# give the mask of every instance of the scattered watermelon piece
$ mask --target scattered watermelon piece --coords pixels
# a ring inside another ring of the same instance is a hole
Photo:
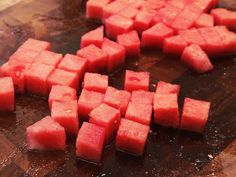
[[[156,92],[154,93],[159,94],[175,94],[179,95],[180,89],[180,85],[168,83],[163,81],[159,81],[157,84],[156,88]]]
[[[138,31],[139,34],[140,32],[140,34],[144,31],[148,29],[151,25],[152,20],[154,16],[154,14],[149,12],[141,11],[139,11],[136,16],[134,20],[134,29]]]
[[[187,4],[189,1],[190,0],[168,0],[165,5],[166,7],[171,6],[176,7],[180,9],[184,9],[184,8]]]
[[[208,27],[213,27],[214,25],[214,21],[213,16],[205,13],[203,13],[203,15],[202,13],[196,21],[195,20],[195,25],[193,25],[197,28]]]
[[[34,124],[28,127],[27,127],[26,131],[27,139],[27,148],[30,150],[36,149],[39,150],[64,150],[65,148],[66,138],[65,129],[61,125],[54,121],[51,117],[47,116]]]
[[[216,2],[214,1],[216,0],[196,0],[190,3],[192,6],[195,6],[201,10],[201,12],[208,12],[214,7]]]
[[[141,10],[144,11],[157,10],[162,8],[163,6],[164,8],[165,2],[166,4],[165,0],[147,0],[143,2],[141,6]]]
[[[144,91],[140,90],[136,91],[133,91],[131,95],[131,102],[139,104],[151,105],[153,104],[153,100],[154,94],[153,92]]]
[[[181,31],[179,33],[181,38],[182,38],[189,44],[187,45],[196,44],[200,46],[203,47],[207,44],[206,43],[205,39],[204,39],[199,31],[200,30],[194,29],[189,29],[191,30],[187,30]]]
[[[102,127],[90,123],[84,122],[78,133],[77,139],[76,142],[76,155],[80,158],[91,161],[95,162],[99,162],[101,158],[104,144],[105,136],[105,129]]]
[[[175,36],[174,36],[167,38],[165,38],[163,47],[163,51],[164,53],[168,53],[172,54],[181,55],[183,51],[188,45],[188,43],[179,35]]]
[[[120,112],[119,110],[109,106],[105,104],[101,104],[101,105],[91,111],[89,115],[90,117],[89,122],[105,128],[106,136],[106,142],[108,143],[114,138],[119,126],[120,121],[121,117]]]
[[[57,66],[61,60],[62,60],[63,56],[64,55],[56,53],[49,51],[43,51],[35,58],[35,62],[38,62],[43,64],[50,65],[56,67],[57,67]]]
[[[124,17],[132,19],[134,19],[137,14],[139,11],[137,9],[130,6],[126,7],[128,8],[123,9],[119,12],[117,14]]]
[[[129,4],[129,6],[137,9],[140,9],[145,0],[123,0]]]
[[[149,126],[144,125],[130,120],[124,119],[122,119],[117,133],[116,142],[116,148],[119,150],[123,151],[136,155],[140,156],[143,154],[146,142],[149,132],[150,129]]]
[[[103,22],[108,18],[111,16],[116,14],[127,7],[129,4],[125,1],[114,1],[104,7],[103,10]]]
[[[37,51],[25,49],[23,50],[24,49],[16,51],[12,56],[11,55],[9,61],[16,61],[24,63],[28,63],[33,64],[31,63],[35,62],[36,58],[39,54],[39,52]]]
[[[0,112],[13,112],[15,107],[15,97],[13,81],[11,77],[3,77],[1,78],[0,79],[0,108]]]
[[[201,133],[203,132],[206,124],[208,120],[208,116],[210,108],[210,102],[203,101],[191,99],[189,98],[185,98],[184,103],[183,111],[181,121],[181,129]]]
[[[30,38],[28,39],[20,46],[18,50],[31,50],[41,52],[45,50],[51,50],[51,44],[49,42],[45,41],[38,40]]]
[[[155,94],[154,97],[154,121],[155,123],[160,125],[169,127],[178,128],[179,126],[179,120],[178,101],[177,94]]]

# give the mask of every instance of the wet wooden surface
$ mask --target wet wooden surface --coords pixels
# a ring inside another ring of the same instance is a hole
[[[145,50],[140,58],[127,58],[125,66],[111,75],[110,84],[118,88],[123,88],[124,69],[131,69],[139,71],[149,71],[151,75],[151,90],[154,90],[153,84],[160,80],[181,84],[182,88],[180,98],[180,106],[185,96],[212,101],[212,106],[208,123],[203,136],[173,129],[168,129],[157,126],[152,126],[144,156],[140,159],[115,151],[114,143],[105,147],[101,165],[95,165],[77,160],[75,156],[75,137],[69,137],[66,152],[27,152],[25,141],[25,128],[49,113],[46,99],[34,97],[28,95],[16,97],[16,113],[0,115],[0,177],[19,177],[23,176],[54,177],[64,176],[69,177],[78,176],[82,177],[97,176],[109,176],[118,177],[129,176],[133,177],[154,176],[180,177],[203,176],[236,176],[236,56],[224,57],[214,60],[215,69],[210,73],[198,75],[187,69],[176,57],[164,56],[160,51],[152,50]],[[11,0],[4,3],[0,2],[1,6],[0,15],[0,64],[4,63],[20,44],[29,37],[47,40],[53,43],[53,51],[65,53],[75,53],[79,47],[81,35],[90,30],[100,25],[99,21],[85,20],[84,13],[85,1],[77,0]],[[219,6],[236,10],[236,1],[230,0],[220,1]]]

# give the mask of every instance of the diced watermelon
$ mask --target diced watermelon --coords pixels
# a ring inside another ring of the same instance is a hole
[[[91,111],[89,115],[90,117],[89,122],[105,128],[106,136],[106,142],[108,143],[114,138],[119,126],[120,121],[121,117],[120,112],[119,110],[109,106],[105,104],[101,104],[101,105]]]
[[[90,91],[94,91],[104,93],[106,92],[108,85],[108,77],[107,75],[103,75],[96,73],[87,73],[89,72],[85,73],[83,84],[83,89],[85,89]]]
[[[31,63],[35,62],[36,58],[39,54],[39,52],[37,51],[25,49],[23,50],[24,49],[16,51],[12,56],[11,55],[9,61],[16,61],[24,63],[28,63],[33,64]]]
[[[59,62],[58,68],[63,70],[71,72],[75,72],[78,73],[79,79],[81,81],[83,77],[85,72],[87,69],[87,61],[88,63],[87,59],[74,55],[68,54],[66,54],[60,63]]]
[[[140,54],[140,41],[137,31],[130,31],[130,32],[122,34],[117,36],[117,42],[121,45],[125,47],[126,54],[129,55],[139,56]]]
[[[154,93],[159,94],[175,94],[179,95],[180,89],[180,85],[168,83],[163,81],[159,81],[157,84],[156,88],[156,92]]]
[[[104,7],[103,10],[103,21],[104,23],[105,19],[109,18],[111,16],[116,14],[120,11],[126,8],[129,4],[126,3],[128,2],[122,1],[114,1]]]
[[[180,31],[180,37],[184,39],[188,44],[188,45],[195,44],[199,45],[199,46],[203,47],[207,44],[206,43],[205,39],[204,39],[199,31],[200,30],[195,29],[192,29],[188,30]]]
[[[50,91],[52,86],[55,85],[61,85],[70,87],[76,89],[74,90],[78,90],[78,86],[79,80],[78,74],[74,72],[70,72],[59,69],[55,69],[50,75],[47,80],[48,88],[49,92]]]
[[[47,116],[34,124],[28,127],[27,127],[26,131],[27,139],[27,148],[30,150],[36,149],[39,150],[64,150],[65,148],[66,138],[65,129],[61,125],[54,121],[51,117]]]
[[[161,23],[157,23],[157,24],[153,26],[145,31],[143,31],[142,36],[142,46],[146,47],[148,46],[162,48],[163,46],[164,39],[168,37],[173,36],[174,32],[171,28],[167,27],[165,24]]]
[[[179,118],[178,103],[178,99],[177,94],[155,94],[154,97],[154,122],[157,124],[164,126],[178,128],[179,126]]]
[[[122,66],[124,64],[125,60],[125,48],[121,45],[115,42],[108,39],[109,38],[104,38],[104,40],[102,46],[102,51],[106,52],[108,56],[107,65],[107,69],[108,73],[110,73],[120,66]]]
[[[157,10],[162,8],[162,6],[163,8],[165,4],[165,0],[146,0],[146,2],[145,0],[141,6],[141,10],[144,11],[148,11],[154,9],[152,10]]]
[[[149,12],[141,11],[139,11],[136,16],[134,20],[134,29],[138,31],[140,34],[144,31],[148,29],[151,25],[152,20],[154,16],[154,14]]]
[[[99,92],[92,91],[88,91],[84,89],[83,89],[79,98],[78,103],[78,110],[79,116],[81,119],[88,120],[89,118],[89,114],[93,109],[97,107],[101,104],[102,104],[104,98],[104,94],[103,94]]]
[[[206,27],[213,27],[214,25],[214,21],[213,16],[205,13],[203,13],[203,15],[202,13],[196,21],[195,20],[195,25],[193,25],[197,28]]]
[[[122,34],[131,31],[133,28],[133,20],[119,15],[114,15],[112,16],[111,16],[105,20],[106,32],[107,36],[112,37],[110,38],[116,39],[116,37],[120,34]]]
[[[137,8],[135,9],[140,9],[145,0],[122,0],[128,3],[130,7]]]
[[[81,43],[80,47],[83,48],[93,44],[94,45],[100,48],[102,45],[102,44],[104,37],[104,27],[103,25],[93,30],[88,32],[81,37]]]
[[[15,97],[13,81],[11,77],[3,77],[1,78],[0,79],[0,112],[10,112],[14,111],[15,105]]]
[[[56,101],[53,101],[51,111],[51,117],[62,126],[63,126],[68,133],[75,135],[77,135],[79,126],[78,111],[78,107],[77,100],[71,100],[69,101],[60,102]]]
[[[29,68],[31,64],[27,63],[20,62],[16,61],[10,61],[4,64],[0,67],[0,72],[2,76],[12,77],[14,85],[15,91],[18,93],[23,94],[25,91],[25,71]]]
[[[88,72],[96,72],[104,70],[106,67],[106,66],[108,55],[99,48],[94,45],[90,45],[86,47],[77,51],[77,55],[88,60]]]
[[[78,135],[76,141],[76,155],[80,158],[91,161],[95,162],[99,162],[101,158],[104,144],[105,136],[105,129],[102,127],[90,123],[84,122],[78,133]]]
[[[167,38],[165,38],[163,47],[163,51],[164,53],[168,53],[172,54],[181,55],[183,51],[188,45],[188,43],[179,35],[175,36],[174,36]]]
[[[165,6],[172,6],[176,7],[180,9],[184,9],[184,8],[187,4],[189,0],[169,0],[167,1]]]
[[[141,90],[148,91],[149,87],[150,77],[150,73],[146,72],[137,72],[129,70],[126,70],[125,79],[124,89],[130,92],[131,92],[135,90]]]
[[[144,91],[140,90],[136,91],[133,91],[131,95],[131,102],[141,104],[151,105],[153,104],[153,100],[154,94],[153,92]]]
[[[152,105],[146,104],[142,104],[135,102],[130,102],[127,109],[125,116],[126,119],[132,120],[139,123],[146,125],[150,125],[151,121],[152,111]]]
[[[185,98],[181,121],[181,129],[201,133],[203,132],[206,124],[208,120],[208,116],[210,108],[210,102],[203,101],[187,98]]]
[[[210,8],[213,8],[215,4],[215,0],[196,0],[190,3],[191,4],[199,8],[200,10],[201,8],[201,12],[208,12],[212,9]]]
[[[118,90],[112,87],[108,87],[106,93],[105,92],[104,103],[106,103],[108,105],[120,110],[121,114],[121,116],[125,116],[125,115],[131,95],[128,91],[122,90]]]
[[[31,93],[38,94],[42,96],[47,96],[49,92],[47,85],[47,80],[49,76],[54,70],[55,69],[54,66],[51,66],[39,63],[33,63],[25,73],[25,83],[27,91]]]
[[[116,148],[119,150],[123,151],[136,155],[140,156],[143,154],[146,142],[149,132],[150,129],[149,126],[144,125],[130,120],[124,119],[122,119],[117,133],[116,140]]]
[[[57,85],[53,85],[49,95],[48,101],[50,110],[51,110],[52,104],[52,102],[56,101],[59,102],[64,102],[68,101],[77,100],[77,94],[76,90],[70,87],[66,86]]]
[[[176,30],[174,31],[186,30],[191,28],[194,24],[195,20],[189,19],[186,18],[181,15],[180,17],[180,15],[178,16],[177,17],[171,25],[172,28]]]
[[[207,55],[201,48],[201,47],[195,44],[193,44],[188,47],[186,47],[182,55],[181,60],[191,68],[194,70],[199,73],[203,73],[209,71],[213,69],[213,66],[210,61]]]
[[[31,50],[41,52],[45,50],[51,50],[51,44],[49,42],[45,41],[38,40],[30,38],[26,40],[19,48],[19,50]]]
[[[113,0],[88,0],[86,4],[86,17],[89,18],[99,19],[101,20],[103,16],[103,8]]]
[[[218,25],[222,25],[226,26],[230,28],[235,28],[236,26],[236,13],[235,11],[231,11],[223,8],[216,8],[218,9],[213,9],[211,12],[211,14],[214,18],[215,24]]]
[[[119,12],[117,14],[124,17],[132,19],[134,19],[137,14],[139,11],[137,9],[130,6],[126,7],[128,8],[123,9]]]
[[[56,67],[57,67],[57,66],[61,60],[62,60],[63,56],[64,55],[56,53],[49,51],[43,51],[35,58],[35,62],[41,63],[43,64],[50,65]]]

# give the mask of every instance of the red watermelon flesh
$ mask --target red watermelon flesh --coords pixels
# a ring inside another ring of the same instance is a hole
[[[88,63],[88,72],[94,72],[103,71],[106,67],[106,66],[108,55],[103,51],[99,48],[94,45],[90,45],[86,47],[77,51],[77,55],[80,57],[87,59]]]
[[[112,16],[111,16],[105,20],[106,32],[107,36],[111,37],[112,39],[116,39],[116,37],[120,34],[122,34],[131,31],[133,28],[133,20],[119,15],[114,15]]]
[[[182,55],[181,60],[187,65],[194,70],[199,73],[203,73],[209,71],[213,69],[213,66],[210,61],[207,55],[201,48],[201,47],[195,44],[193,44],[188,47],[186,47]]]
[[[181,129],[195,132],[200,133],[202,133],[208,120],[208,116],[210,108],[210,102],[203,101],[187,98],[185,98],[181,121]]]
[[[135,155],[140,156],[143,154],[146,142],[149,132],[150,129],[149,126],[138,123],[130,120],[124,119],[122,119],[117,133],[116,140],[116,148],[119,150],[127,152]]]
[[[105,104],[101,104],[101,105],[91,111],[89,115],[90,117],[89,122],[105,128],[106,136],[106,142],[109,143],[114,137],[118,129],[121,117],[120,112],[119,110],[109,106]]]
[[[47,87],[47,80],[49,76],[54,70],[55,69],[54,66],[51,66],[39,63],[33,63],[25,73],[25,83],[27,91],[31,93],[37,94],[43,96],[47,96],[49,92],[48,88]]]
[[[104,98],[104,94],[103,94],[99,92],[92,91],[88,91],[84,89],[83,89],[80,96],[78,100],[78,109],[79,117],[85,120],[88,120],[89,118],[89,114],[93,109],[97,107],[101,104],[102,104]]]
[[[142,36],[142,46],[148,47],[147,46],[162,48],[163,46],[164,39],[168,37],[173,36],[174,32],[171,28],[167,27],[166,25],[162,23],[158,23],[145,31],[143,31]]]
[[[190,0],[169,0],[167,1],[165,6],[172,6],[176,7],[180,9],[182,9],[186,6],[189,1]]]
[[[49,51],[43,51],[35,58],[35,62],[38,62],[43,64],[50,65],[56,67],[57,67],[57,66],[61,60],[62,60],[63,56],[64,55],[56,53]]]
[[[0,112],[13,112],[15,107],[15,97],[13,81],[11,77],[3,77],[1,78],[0,79],[0,108]]]
[[[199,10],[200,8],[202,12],[208,12],[213,8],[215,4],[215,0],[196,0],[190,3],[191,4],[199,8]]]
[[[148,29],[151,25],[152,20],[154,16],[154,14],[149,12],[141,11],[139,12],[138,12],[134,20],[134,29],[138,31],[137,32],[141,34],[144,31]]]
[[[103,16],[103,8],[113,0],[89,0],[88,2],[87,0],[86,7],[86,17],[89,18],[97,19],[101,20]]]
[[[137,9],[140,9],[145,0],[123,0],[129,4],[129,6]]]
[[[180,85],[168,83],[163,81],[159,81],[157,84],[156,88],[156,92],[154,93],[159,94],[175,94],[179,95],[180,89]]]
[[[195,29],[192,29],[188,30],[180,31],[180,37],[184,39],[188,44],[188,45],[195,44],[200,45],[198,46],[204,47],[206,45],[206,41],[205,40],[199,31],[200,30]]]
[[[108,77],[107,75],[103,75],[96,73],[87,73],[89,72],[85,73],[83,84],[83,89],[85,89],[90,91],[94,91],[104,93],[106,92],[108,85]]]
[[[205,13],[203,13],[203,15],[202,13],[196,21],[195,20],[195,25],[193,25],[197,28],[208,27],[213,27],[214,25],[214,21],[213,16]]]
[[[178,128],[179,126],[179,119],[178,102],[178,98],[177,94],[155,94],[154,97],[154,122],[157,124],[168,127]]]
[[[53,101],[51,111],[51,116],[53,120],[57,122],[62,126],[65,128],[66,132],[71,133],[69,134],[77,135],[79,126],[78,111],[78,107],[77,100],[69,100],[71,101],[67,101],[61,102]]]
[[[127,18],[134,19],[137,14],[137,13],[140,11],[135,8],[131,7],[128,6],[127,8],[123,9],[119,12],[117,14]]]
[[[120,11],[126,8],[129,4],[127,2],[123,1],[114,1],[104,7],[103,10],[103,22],[108,18],[113,15],[117,14]]]
[[[81,37],[81,43],[80,47],[83,48],[88,46],[92,44],[100,48],[102,45],[102,44],[104,37],[104,27],[103,25],[93,30],[88,32]]]
[[[164,8],[165,2],[166,4],[165,0],[146,0],[146,2],[145,0],[141,6],[141,10],[143,11],[151,9],[157,10],[162,8],[163,6]]]
[[[109,74],[110,73],[120,66],[122,66],[124,64],[125,60],[125,48],[121,45],[115,42],[108,39],[109,38],[104,38],[104,40],[102,46],[102,51],[106,52],[108,56],[107,66],[107,70]]]
[[[137,31],[130,31],[130,32],[122,34],[117,36],[117,41],[120,45],[124,46],[125,50],[127,55],[135,56],[139,56],[140,54],[140,42],[141,44]]]
[[[174,36],[167,38],[165,38],[163,48],[163,52],[165,53],[169,53],[174,54],[181,55],[183,51],[188,45],[188,43],[179,35],[175,36]]]
[[[50,110],[51,110],[52,104],[52,102],[56,101],[59,102],[64,102],[68,101],[77,100],[77,94],[76,90],[70,87],[66,86],[57,85],[53,85],[49,95],[48,101]]]
[[[51,44],[49,42],[45,41],[38,40],[30,38],[28,39],[20,46],[18,50],[31,50],[41,52],[45,50],[50,50],[51,48]]]
[[[171,25],[172,28],[176,30],[174,31],[178,31],[177,32],[181,30],[186,30],[191,28],[194,24],[194,22],[195,20],[190,19],[186,18],[181,15],[177,16],[177,17]]]
[[[39,150],[63,150],[65,149],[66,137],[65,130],[61,125],[54,121],[51,117],[47,116],[34,124],[28,127],[27,127],[26,131],[27,139],[27,148],[30,150],[36,149]]]
[[[139,90],[141,91],[133,91],[131,95],[131,102],[135,103],[140,104],[152,105],[153,104],[153,100],[154,94],[153,92],[145,91]]]
[[[108,87],[106,93],[105,92],[104,103],[106,104],[120,110],[121,114],[121,116],[125,116],[126,111],[130,100],[131,94],[127,91],[123,90],[119,90],[112,87]]]
[[[18,50],[12,55],[10,57],[9,61],[16,61],[24,63],[28,63],[33,64],[31,63],[35,62],[36,58],[39,54],[39,52],[37,51],[25,49],[24,50],[22,49],[23,50]]]
[[[101,158],[104,144],[105,140],[105,129],[102,127],[90,123],[84,122],[78,133],[78,135],[76,141],[76,155],[80,158],[94,162],[99,162]]]
[[[136,103],[137,102],[130,102],[127,109],[125,116],[125,118],[145,125],[150,125],[151,121],[152,113],[152,105]]]

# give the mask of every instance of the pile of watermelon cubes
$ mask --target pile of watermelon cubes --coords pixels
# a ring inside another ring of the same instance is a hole
[[[157,83],[155,92],[149,91],[150,79],[150,73],[146,72],[126,70],[124,88],[120,90],[109,85],[109,77],[103,73],[110,73],[124,64],[126,55],[139,56],[141,51],[141,47],[151,47],[162,48],[165,53],[181,55],[181,60],[198,73],[202,73],[212,70],[213,66],[209,58],[213,59],[216,56],[236,53],[236,34],[230,30],[236,27],[236,13],[222,8],[214,9],[218,0],[88,0],[86,8],[86,14],[87,18],[99,19],[105,24],[85,34],[81,38],[80,48],[76,54],[62,54],[51,51],[51,46],[49,42],[33,39],[26,40],[0,69],[0,112],[13,112],[15,107],[15,93],[20,94],[28,93],[48,97],[48,105],[51,113],[26,129],[27,146],[29,150],[65,150],[67,136],[76,136],[76,155],[81,159],[94,162],[100,162],[104,146],[111,143],[115,140],[115,145],[117,150],[138,156],[143,155],[152,122],[161,126],[202,133],[207,123],[210,109],[210,102],[188,98],[185,98],[181,116],[179,112],[178,98],[180,91],[180,85],[168,83],[161,81]]]

